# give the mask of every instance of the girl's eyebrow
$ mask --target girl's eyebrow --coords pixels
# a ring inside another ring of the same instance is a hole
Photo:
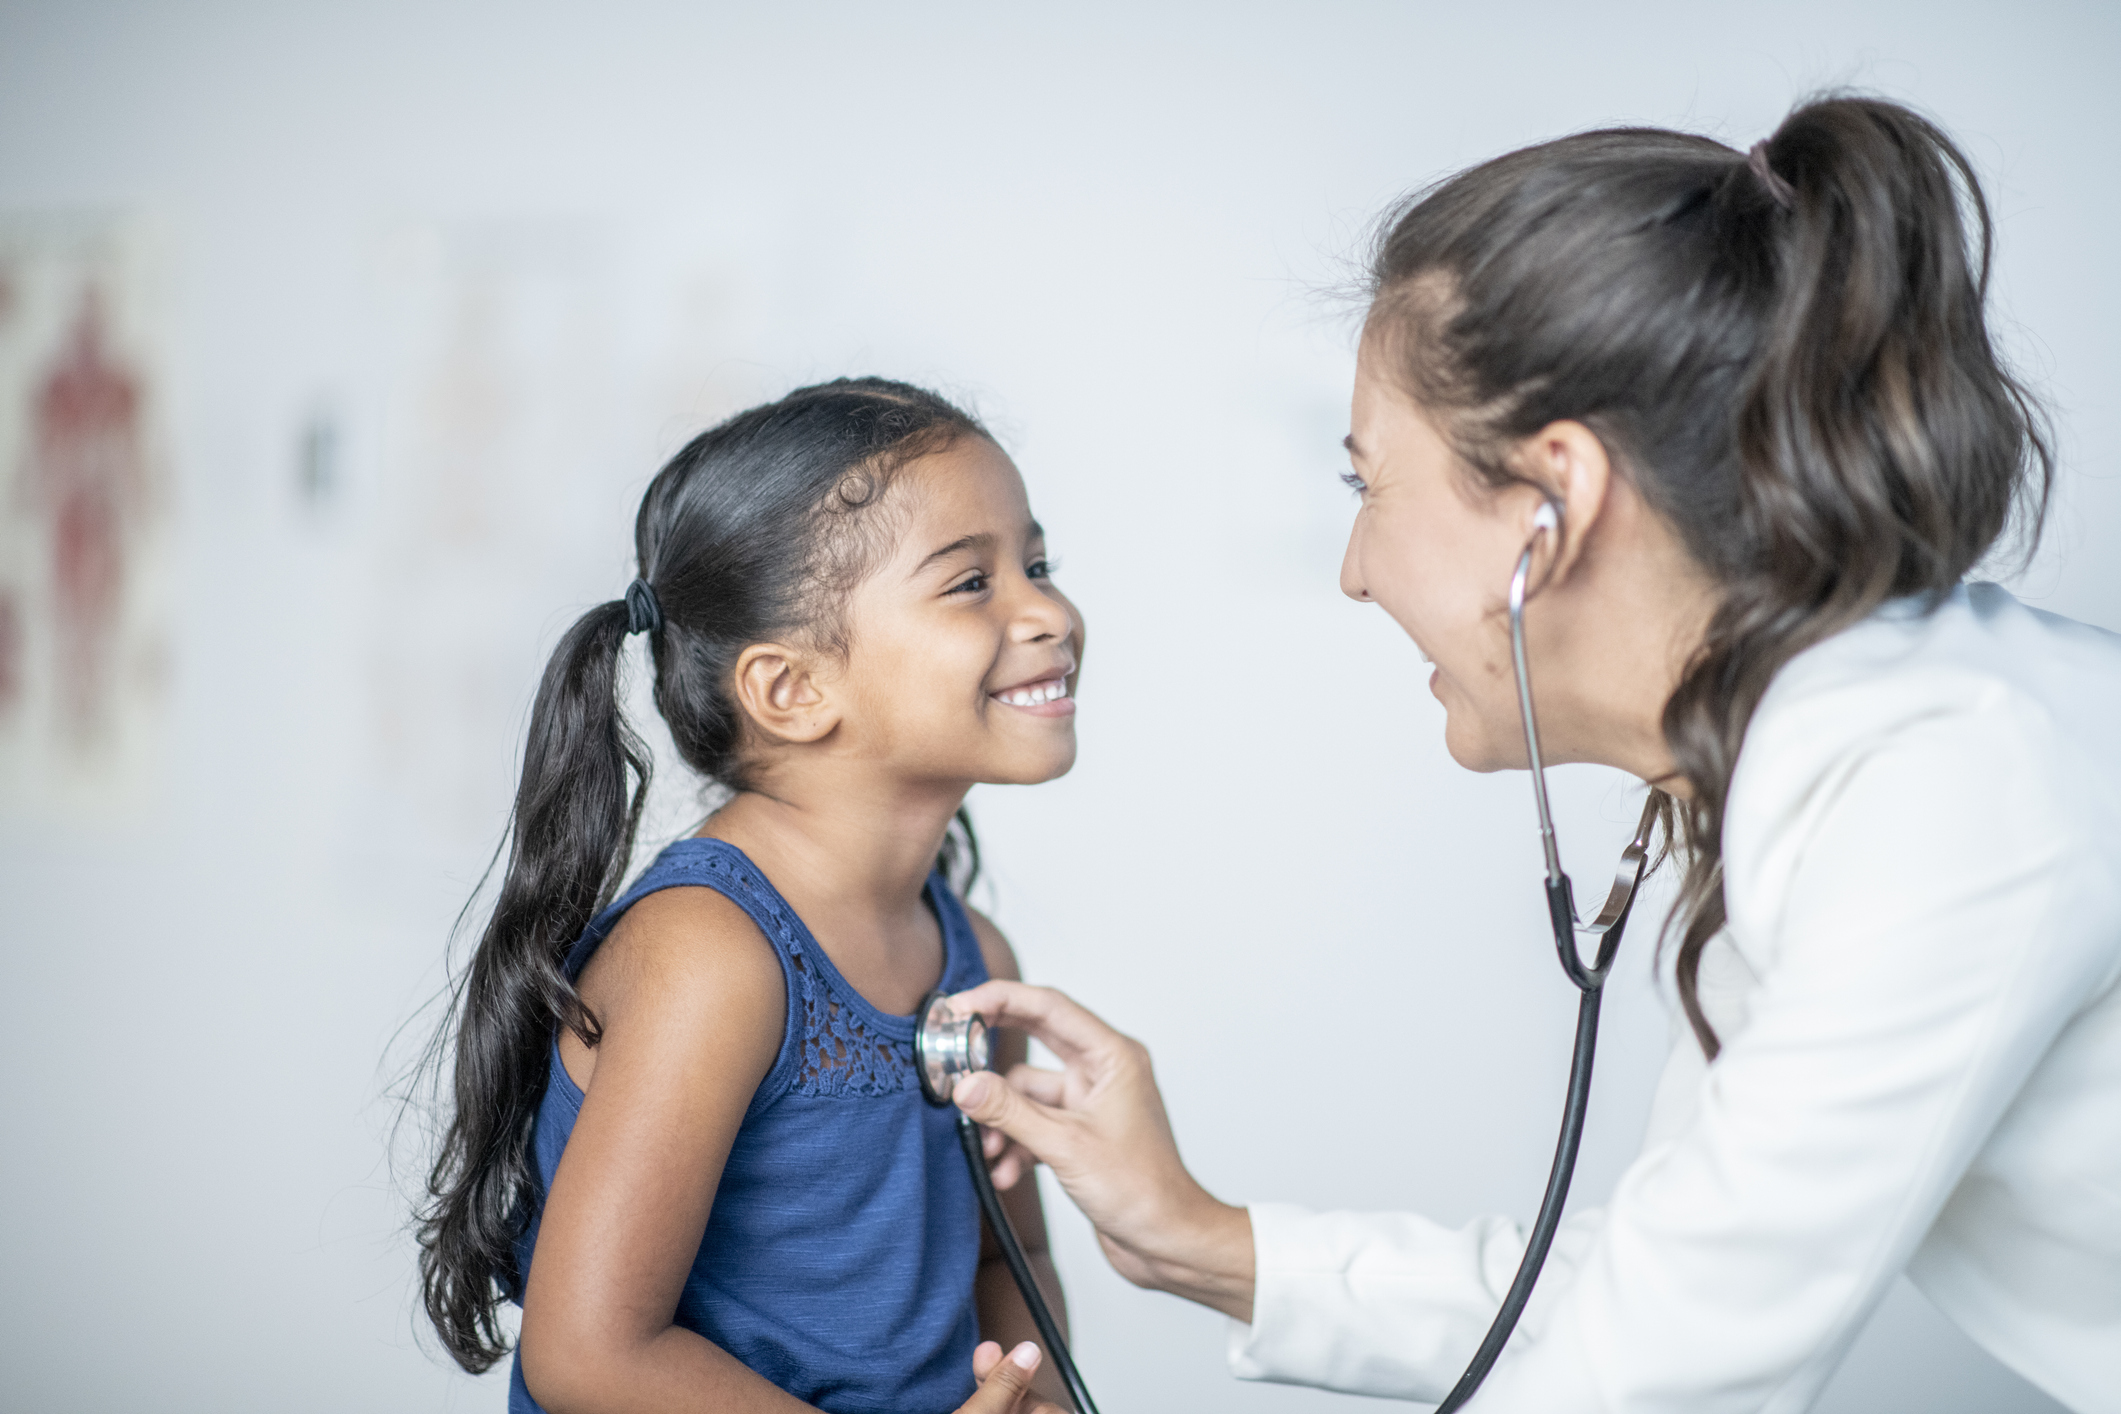
[[[980,549],[992,544],[995,537],[990,533],[966,534],[928,554],[915,568],[911,575],[916,576],[932,564],[962,551]]]
[[[932,564],[963,551],[984,549],[994,544],[996,539],[992,533],[982,532],[965,535],[944,545],[927,555],[910,574],[909,578],[917,576]],[[1044,528],[1034,519],[1027,527],[1026,540],[1043,540]]]

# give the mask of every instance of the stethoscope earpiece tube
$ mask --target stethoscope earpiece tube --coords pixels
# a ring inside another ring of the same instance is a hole
[[[1615,884],[1597,918],[1588,924],[1578,924],[1571,881],[1562,868],[1546,790],[1523,628],[1529,570],[1540,534],[1559,534],[1560,510],[1551,500],[1535,514],[1532,537],[1519,557],[1507,598],[1513,664],[1546,868],[1545,899],[1562,969],[1581,995],[1562,1125],[1550,1177],[1521,1262],[1495,1318],[1460,1379],[1435,1413],[1452,1414],[1473,1396],[1503,1350],[1533,1290],[1561,1220],[1587,1114],[1603,986],[1622,937],[1645,868],[1649,834],[1657,814],[1657,797],[1653,791],[1616,872]],[[1576,940],[1579,931],[1597,938],[1595,961],[1586,967]]]
[[[1079,1414],[1099,1414],[1030,1267],[1020,1241],[989,1175],[978,1125],[960,1110],[955,1116],[957,1135],[985,1222],[994,1236],[1048,1353],[1057,1366]],[[957,1081],[967,1074],[989,1068],[989,1034],[981,1016],[957,1017],[940,991],[930,993],[922,1002],[914,1038],[915,1066],[924,1097],[932,1106],[948,1107]]]

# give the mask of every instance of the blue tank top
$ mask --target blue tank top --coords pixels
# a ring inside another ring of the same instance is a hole
[[[648,894],[674,886],[709,886],[744,908],[776,951],[786,982],[787,1024],[776,1060],[754,1095],[727,1159],[701,1243],[679,1297],[674,1322],[704,1336],[795,1397],[833,1414],[917,1414],[953,1410],[972,1395],[971,1356],[978,1337],[973,1290],[980,1242],[979,1213],[949,1112],[925,1103],[911,1055],[914,1018],[882,1013],[850,987],[789,905],[739,849],[718,840],[687,838],[668,847],[626,894],[595,918],[566,961],[575,978],[627,908]],[[930,876],[925,895],[941,926],[944,948],[942,989],[957,992],[987,979],[984,961],[961,904],[940,874]],[[533,1139],[541,1181],[547,1191],[584,1099],[560,1061],[556,1041]],[[524,1384],[519,1353],[511,1379],[510,1414],[543,1414]],[[527,1277],[535,1250],[538,1214],[517,1246],[518,1271]]]

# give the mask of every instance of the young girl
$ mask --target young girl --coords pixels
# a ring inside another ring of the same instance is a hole
[[[455,1114],[433,1172],[420,1230],[426,1309],[458,1363],[482,1371],[507,1351],[496,1313],[503,1294],[523,1307],[510,1411],[947,1411],[972,1395],[975,1345],[982,1337],[1014,1345],[1034,1327],[998,1253],[989,1255],[949,1113],[924,1103],[912,1063],[913,1012],[926,992],[1018,975],[1008,943],[952,890],[951,865],[977,845],[948,833],[973,782],[1040,783],[1069,770],[1083,624],[1054,583],[1018,471],[975,421],[931,392],[867,378],[807,387],[701,434],[656,475],[636,517],[637,581],[571,627],[547,667],[531,717],[506,876],[465,982],[455,1041]],[[619,652],[629,634],[645,633],[655,663],[655,701],[687,763],[734,794],[695,835],[675,843],[616,901],[648,784],[649,758],[618,706]],[[1011,1214],[1058,1311],[1060,1303],[1033,1184],[1016,1187]]]

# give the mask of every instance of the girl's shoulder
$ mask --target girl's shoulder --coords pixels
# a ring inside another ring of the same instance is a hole
[[[989,977],[1002,980],[1021,980],[1021,972],[1012,947],[1003,933],[983,912],[960,899],[960,905],[977,943]]]
[[[587,953],[576,962],[578,990],[602,1029],[647,1027],[672,1035],[713,1029],[743,1054],[761,1056],[760,1076],[771,1066],[786,1027],[787,995],[782,962],[757,919],[742,903],[708,881],[665,880],[646,890],[629,893]],[[595,1052],[564,1032],[561,1051],[570,1075],[585,1089],[595,1065]]]
[[[709,885],[672,885],[641,897],[624,912],[584,967],[580,982],[587,988],[593,976],[630,978],[640,985],[685,987],[707,982],[767,991],[777,1000],[782,990],[782,974],[775,950],[755,918],[736,901]]]

